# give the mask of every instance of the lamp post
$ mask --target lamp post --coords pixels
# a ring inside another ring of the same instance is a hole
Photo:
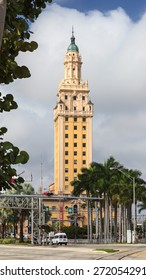
[[[111,167],[110,169],[112,170],[114,169],[119,171],[130,180],[132,181],[133,187],[133,213],[134,211],[133,218],[133,243],[135,243],[136,237],[136,214],[135,216],[136,212],[135,214],[136,210],[136,206],[135,203],[136,205],[135,190],[136,185],[135,181],[135,177],[133,177],[124,172],[123,170],[116,168],[112,167],[114,168]]]

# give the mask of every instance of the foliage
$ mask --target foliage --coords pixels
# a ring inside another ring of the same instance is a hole
[[[7,141],[3,142],[2,140],[0,143],[0,191],[3,189],[11,189],[12,187],[16,188],[21,186],[19,185],[24,182],[24,179],[21,177],[17,176],[17,172],[15,168],[13,168],[13,165],[21,163],[21,164],[25,164],[28,161],[29,157],[26,151],[20,151],[18,147],[15,146],[11,143]],[[7,130],[6,128],[2,127],[0,130],[0,136],[2,136]],[[12,181],[12,177],[16,176],[15,181]]]
[[[4,239],[0,239],[0,244],[11,244],[20,245],[19,239],[13,238],[2,238]],[[30,244],[30,240],[28,239],[29,240],[25,240],[25,242],[23,244],[23,245],[27,244],[26,245]]]
[[[1,92],[0,95],[0,113],[2,113],[4,111],[8,112],[13,109],[17,109],[18,105],[17,104],[14,100],[14,99],[13,95],[9,94],[5,95],[7,96],[2,96]]]
[[[100,163],[92,162],[89,168],[83,168],[80,174],[78,174],[77,180],[72,181],[71,184],[74,188],[72,194],[75,195],[79,195],[86,191],[87,196],[96,196],[106,194],[109,198],[114,199],[122,203],[128,203],[128,202],[132,203],[133,199],[133,178],[135,178],[136,184],[136,200],[145,201],[146,194],[145,181],[141,177],[142,173],[138,170],[134,170],[125,168],[112,157],[109,157],[106,162],[102,164]]]
[[[12,214],[12,210],[10,209],[6,209],[2,208],[1,210],[0,208],[0,219],[1,225],[2,229],[1,227],[2,233],[1,231],[2,235],[2,239],[3,238],[5,237],[6,229],[6,225],[9,221]]]
[[[1,239],[0,240],[0,244],[15,244],[16,242],[17,241],[13,238],[3,238]]]
[[[7,0],[6,16],[0,17],[5,18],[5,25],[3,33],[2,45],[0,41],[0,84],[8,84],[12,82],[17,79],[27,78],[31,75],[29,70],[27,66],[23,65],[18,65],[17,58],[19,52],[24,52],[28,51],[33,52],[39,46],[35,41],[30,41],[31,31],[31,23],[35,21],[38,17],[47,4],[52,2],[52,0]],[[17,175],[16,169],[12,166],[19,163],[24,164],[28,161],[29,157],[25,151],[20,151],[18,147],[9,142],[4,142],[4,138],[7,128],[1,126],[0,131],[0,192],[2,189],[10,189],[13,187],[20,187],[20,184],[24,181],[22,177],[18,177],[15,181],[15,185],[11,181],[12,177]],[[18,106],[12,94],[6,94],[6,96],[2,96],[2,93],[0,93],[0,113],[7,112],[13,109],[17,109]],[[1,12],[3,11],[1,8]]]
[[[14,219],[13,218],[14,228],[16,223],[16,222],[20,221],[20,243],[22,242],[23,244],[23,226],[24,220],[26,216],[29,217],[29,209],[23,209],[19,208],[21,209],[13,209],[13,213]],[[34,194],[34,189],[31,184],[25,183],[21,185],[21,188],[17,189],[8,190],[7,193],[12,194],[28,194],[26,195]]]
[[[68,239],[81,238],[81,239],[86,237],[87,239],[87,228],[85,225],[83,228],[72,225],[73,226],[67,227],[68,226],[63,226],[61,227],[61,231],[66,233],[68,238]]]
[[[101,163],[92,162],[89,168],[82,169],[76,180],[72,181],[71,184],[74,188],[72,194],[78,196],[86,193],[87,196],[92,197],[92,196],[102,198],[99,206],[100,226],[100,237],[104,231],[104,241],[106,242],[107,239],[112,237],[113,232],[111,224],[109,224],[110,228],[110,233],[107,227],[107,223],[112,222],[112,210],[114,210],[114,236],[117,237],[117,230],[119,226],[117,217],[118,211],[119,206],[121,210],[121,218],[124,222],[124,227],[128,229],[132,229],[132,213],[133,195],[134,181],[135,183],[135,205],[139,201],[143,202],[141,203],[139,212],[146,208],[146,190],[145,186],[146,182],[141,178],[142,173],[138,170],[127,169],[123,166],[112,157],[109,157],[103,164]],[[128,216],[124,215],[124,210],[127,215]],[[91,211],[92,209],[92,203],[91,205]]]
[[[35,21],[46,6],[47,3],[51,3],[51,0],[7,0],[7,8],[5,24],[1,49],[0,54],[0,83],[4,83],[7,84],[13,81],[18,78],[25,78],[30,77],[30,71],[25,65],[19,66],[15,59],[18,55],[20,51],[23,52],[30,51],[30,52],[34,51],[37,47],[37,43],[33,41],[29,41],[31,33],[32,33],[30,29],[31,23]]]

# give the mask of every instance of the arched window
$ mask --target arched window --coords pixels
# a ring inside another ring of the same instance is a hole
[[[73,213],[76,214],[78,213],[78,206],[75,204],[73,207]]]

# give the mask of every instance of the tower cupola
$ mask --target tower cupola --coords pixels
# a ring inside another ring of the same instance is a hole
[[[74,31],[72,28],[72,33],[71,42],[67,50],[70,51],[75,51],[79,52],[79,48],[78,47],[75,43]]]

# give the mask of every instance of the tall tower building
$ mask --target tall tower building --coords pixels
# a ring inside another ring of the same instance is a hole
[[[60,194],[69,195],[72,191],[72,187],[70,182],[77,178],[77,174],[81,172],[81,167],[89,167],[89,165],[92,161],[92,127],[93,107],[93,103],[89,99],[89,95],[88,82],[82,82],[81,75],[82,60],[79,53],[79,49],[75,42],[74,32],[72,31],[71,41],[66,53],[64,63],[64,78],[59,85],[59,88],[57,96],[58,99],[56,107],[54,109],[54,150],[55,148],[54,154],[55,164],[54,173],[55,185],[54,194]]]

